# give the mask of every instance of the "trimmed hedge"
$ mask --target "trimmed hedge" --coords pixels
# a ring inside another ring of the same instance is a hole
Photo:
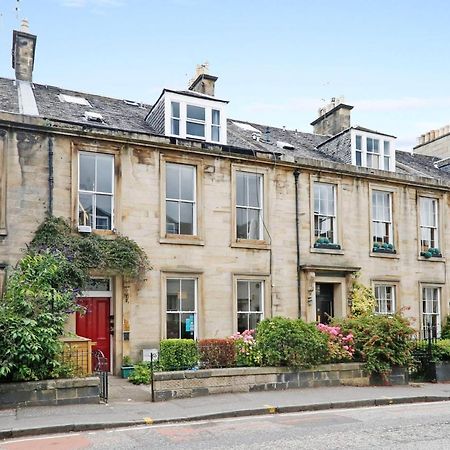
[[[280,317],[270,318],[260,322],[257,327],[256,337],[259,350],[261,350],[263,365],[276,366],[287,366],[295,368],[307,368],[321,363],[327,360],[328,352],[328,337],[323,333],[318,330],[314,324],[306,323],[300,319],[291,319]]]
[[[201,367],[206,369],[211,368],[232,367],[236,365],[236,351],[235,342],[231,339],[203,339],[198,341],[199,358]]]
[[[159,367],[161,371],[165,371],[186,370],[194,368],[198,365],[198,350],[196,341],[189,339],[168,339],[160,341]]]

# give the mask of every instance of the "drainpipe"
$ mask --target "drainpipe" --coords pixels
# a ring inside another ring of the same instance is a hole
[[[301,318],[301,288],[300,277],[301,273],[300,268],[300,247],[299,224],[299,204],[298,185],[298,181],[300,173],[299,169],[295,169],[293,173],[295,181],[295,212],[296,234],[296,241],[297,263],[297,289],[298,311],[298,317]]]
[[[49,135],[48,140],[48,205],[47,216],[53,216],[53,199],[54,177],[54,168],[53,161],[54,163],[53,141],[53,137]]]

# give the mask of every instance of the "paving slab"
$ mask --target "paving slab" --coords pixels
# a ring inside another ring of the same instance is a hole
[[[128,382],[111,378],[111,396],[108,404],[82,405],[69,405],[42,407],[25,407],[0,411],[0,439],[21,436],[138,425],[229,417],[307,411],[336,408],[346,408],[392,404],[450,400],[450,384],[439,384],[419,383],[406,386],[370,387],[354,387],[350,386],[328,387],[242,393],[223,394],[153,403],[149,401],[150,391],[148,387],[139,386],[131,387]]]

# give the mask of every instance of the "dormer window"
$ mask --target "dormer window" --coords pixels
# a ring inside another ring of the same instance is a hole
[[[168,136],[205,141],[225,145],[227,142],[226,125],[227,121],[226,114],[226,106],[227,102],[207,95],[194,92],[184,91],[171,91],[166,89],[149,113],[146,119],[157,133]]]
[[[369,168],[390,171],[395,171],[395,165],[394,154],[391,150],[394,138],[393,136],[385,135],[367,130],[355,128],[356,129],[352,129],[352,161],[355,165]]]

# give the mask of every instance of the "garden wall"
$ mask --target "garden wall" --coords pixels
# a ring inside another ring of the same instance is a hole
[[[162,401],[175,398],[192,397],[222,393],[259,391],[274,390],[282,390],[296,388],[350,385],[369,385],[369,376],[363,372],[363,365],[358,363],[345,363],[321,365],[313,369],[294,371],[288,368],[276,367],[247,367],[190,371],[154,372],[154,393],[155,401]]]
[[[99,403],[99,377],[87,377],[85,378],[62,379],[12,383],[0,383],[0,409],[21,406],[42,406],[72,404],[80,404]]]

